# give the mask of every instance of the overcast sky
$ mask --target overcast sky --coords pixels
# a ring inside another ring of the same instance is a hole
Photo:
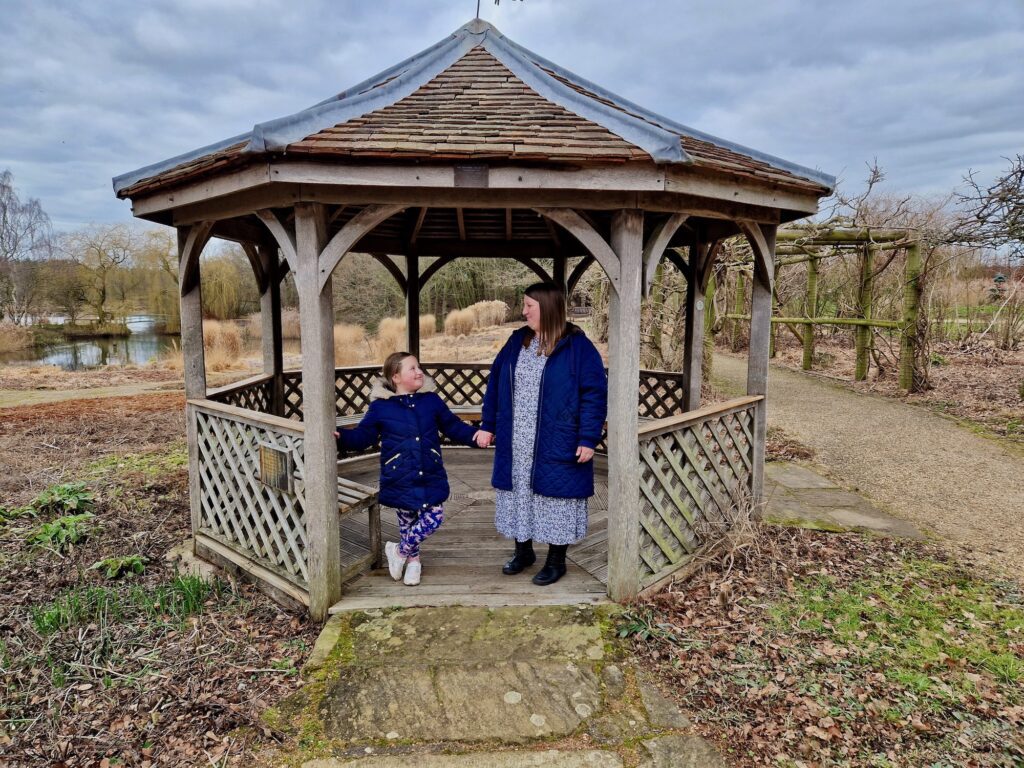
[[[685,0],[503,0],[481,0],[481,15],[514,41],[623,96],[695,128],[835,175],[851,189],[865,177],[865,163],[877,158],[893,191],[933,195],[948,193],[971,167],[990,179],[1007,165],[1002,158],[1024,150],[1024,0],[899,0]],[[303,109],[437,42],[474,16],[476,0],[106,0],[86,3],[49,0],[0,0],[4,23],[0,28],[0,169],[10,168],[22,198],[37,197],[60,231],[89,223],[130,221],[129,203],[114,199],[111,177],[248,130],[255,124]]]

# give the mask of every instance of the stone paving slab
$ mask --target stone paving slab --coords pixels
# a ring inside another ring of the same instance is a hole
[[[713,748],[693,734],[691,723],[630,657],[614,630],[619,607],[556,606],[487,609],[466,607],[399,609],[341,613],[330,620],[303,671],[307,685],[265,715],[267,724],[291,736],[291,753],[269,751],[261,765],[331,768],[352,764],[376,768],[545,768],[549,766],[588,768],[715,766]]]
[[[594,750],[572,752],[561,750],[547,750],[542,752],[486,752],[457,755],[428,755],[372,757],[353,760],[326,759],[309,761],[302,764],[302,768],[339,768],[354,764],[364,768],[622,768],[623,761],[615,752]]]
[[[808,468],[791,462],[769,462],[766,466],[766,484],[765,493],[767,500],[764,516],[765,521],[828,530],[855,530],[922,540],[925,536],[913,524],[886,513],[858,494],[841,488]]]

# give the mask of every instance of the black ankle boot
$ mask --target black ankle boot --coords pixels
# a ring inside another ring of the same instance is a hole
[[[546,586],[557,582],[566,572],[566,554],[568,545],[549,545],[545,566],[532,579],[533,583],[542,586]]]
[[[514,575],[519,573],[536,562],[536,557],[533,548],[532,539],[524,542],[515,541],[515,555],[503,567],[502,572],[506,575]]]

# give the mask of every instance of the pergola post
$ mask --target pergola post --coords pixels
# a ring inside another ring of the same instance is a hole
[[[308,579],[310,611],[316,620],[325,620],[329,609],[341,597],[340,568],[340,529],[337,505],[337,449],[333,434],[336,427],[332,290],[330,273],[320,275],[320,255],[327,241],[327,223],[323,207],[313,203],[299,203],[295,207],[297,273],[296,278],[300,307],[300,321],[303,346],[302,364],[303,384],[304,460]]]
[[[753,271],[747,388],[747,395],[767,395],[767,387],[773,294],[774,261],[776,226],[750,224],[743,228],[754,253],[754,267]],[[766,401],[763,399],[757,403],[754,411],[751,491],[754,504],[759,505],[763,498],[764,469],[767,420]]]
[[[202,318],[202,300],[199,258],[205,243],[209,227],[201,223],[190,227],[178,227],[180,322],[184,383],[186,400],[205,399],[207,389]],[[191,526],[194,537],[200,527],[201,517],[201,497],[197,422],[190,406],[186,408],[186,432],[189,467],[189,495]]]
[[[257,249],[258,257],[263,271],[264,283],[260,300],[261,316],[261,337],[264,373],[273,377],[271,381],[271,391],[270,414],[283,416],[283,347],[278,248],[261,244]]]
[[[609,526],[608,594],[614,601],[628,601],[638,593],[640,581],[640,501],[639,497],[640,477],[638,438],[637,381],[640,361],[640,325],[642,281],[643,211],[621,210],[613,214],[611,228],[611,248],[618,257],[619,277],[617,287],[613,284],[609,304],[609,380],[608,447],[609,463],[608,490]]]
[[[406,255],[406,311],[407,343],[406,350],[419,359],[420,353],[420,294],[421,284],[419,270],[419,257],[414,254]]]

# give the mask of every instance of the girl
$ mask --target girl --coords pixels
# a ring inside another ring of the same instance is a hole
[[[336,432],[339,452],[363,450],[381,442],[380,503],[397,509],[401,542],[387,542],[385,549],[390,574],[397,582],[405,570],[405,585],[419,585],[421,575],[420,544],[440,527],[444,520],[443,502],[449,497],[450,489],[442,461],[439,430],[458,443],[475,446],[477,431],[454,415],[434,391],[433,381],[425,377],[415,356],[407,352],[395,352],[387,357],[383,366],[383,377],[374,382],[369,409],[358,425]]]

